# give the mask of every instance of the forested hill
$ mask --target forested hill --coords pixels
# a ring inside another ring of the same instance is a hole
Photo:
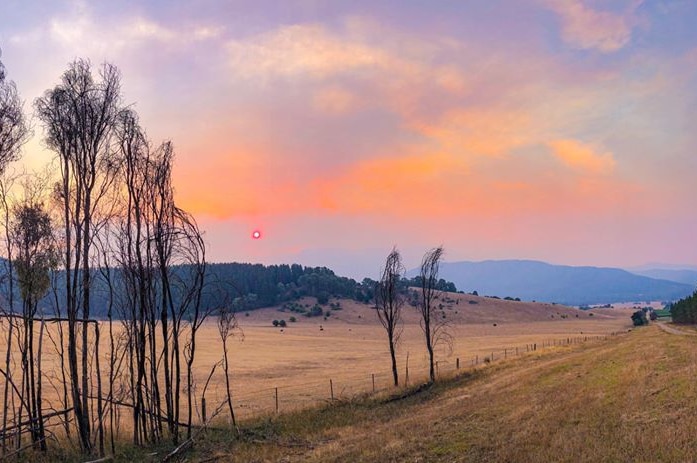
[[[317,297],[320,303],[326,303],[330,297],[348,298],[367,303],[373,300],[376,281],[365,277],[360,283],[353,279],[336,275],[332,270],[325,267],[305,267],[298,264],[269,265],[242,263],[217,263],[208,265],[206,278],[208,290],[204,293],[203,302],[204,307],[212,307],[220,303],[221,293],[232,303],[236,310],[249,310],[276,305],[305,296]],[[454,284],[441,279],[435,284],[438,290],[455,292],[457,290]],[[419,286],[419,278],[402,279],[401,286],[405,289],[409,286]]]
[[[306,296],[317,297],[320,303],[326,303],[330,297],[347,298],[363,302],[372,302],[376,281],[366,278],[359,282],[349,278],[336,275],[332,270],[325,267],[305,267],[298,264],[265,265],[245,263],[209,263],[206,268],[205,287],[202,296],[201,304],[204,309],[219,307],[223,304],[231,306],[237,311],[245,311],[277,305]],[[106,317],[109,293],[107,284],[101,272],[95,270],[91,296],[91,314],[96,317]],[[63,299],[62,275],[58,274],[55,279],[58,283],[57,291],[58,297],[51,293],[45,297],[41,304],[47,314],[52,312],[56,302]],[[437,284],[437,290],[456,292],[455,284],[441,279]],[[418,278],[402,279],[401,287],[419,286]],[[187,267],[174,267],[171,274],[183,276],[189,273]],[[113,288],[124,288],[118,278],[118,272],[114,272]],[[177,299],[177,290],[173,295]],[[115,315],[119,311],[115,307]]]
[[[314,296],[324,300],[332,296],[367,301],[372,300],[374,281],[367,279],[359,283],[352,279],[338,276],[331,270],[325,267],[304,267],[298,264],[269,265],[242,263],[216,263],[207,265],[206,284],[211,290],[204,293],[204,306],[211,306],[220,302],[215,300],[221,292],[240,309],[250,310],[274,305],[304,296]]]

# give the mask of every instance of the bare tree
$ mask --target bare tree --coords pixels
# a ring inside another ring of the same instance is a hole
[[[4,172],[7,166],[10,162],[15,161],[19,158],[20,149],[30,136],[30,132],[25,119],[23,111],[23,105],[20,99],[14,82],[6,80],[4,67],[0,61],[0,173]]]
[[[394,386],[398,386],[398,372],[396,360],[396,346],[402,333],[401,318],[401,313],[404,302],[404,298],[399,290],[399,283],[404,269],[399,251],[395,247],[387,257],[380,279],[375,288],[376,312],[379,320],[387,334],[390,353]]]
[[[120,78],[117,68],[105,63],[99,70],[99,80],[95,80],[90,63],[84,60],[77,60],[69,65],[59,84],[36,101],[35,105],[38,116],[44,125],[48,147],[57,153],[61,169],[61,182],[56,195],[63,210],[64,243],[63,266],[65,271],[66,309],[68,320],[68,359],[73,407],[82,449],[88,453],[92,450],[89,397],[93,395],[89,370],[89,332],[91,275],[90,262],[97,227],[96,220],[101,202],[113,180],[113,158],[110,144],[116,118],[120,111]]]
[[[224,304],[220,309],[218,323],[218,330],[223,346],[223,368],[226,384],[226,399],[231,420],[232,425],[235,430],[239,434],[237,427],[232,400],[232,395],[230,382],[229,361],[228,345],[227,344],[228,339],[234,332],[239,327],[233,310],[231,310],[228,304]]]
[[[2,312],[7,315],[12,313],[14,309],[14,287],[13,246],[10,237],[10,222],[11,218],[10,191],[17,177],[13,174],[8,174],[8,165],[19,158],[21,148],[31,135],[23,111],[23,105],[20,99],[14,82],[6,80],[5,68],[0,61],[0,205],[2,209],[6,258],[3,263],[7,280],[7,290],[6,299],[8,306],[2,308]],[[2,448],[5,449],[8,426],[8,419],[11,414],[10,399],[15,400],[9,394],[14,385],[10,366],[12,358],[13,338],[15,323],[14,318],[7,318],[8,328],[7,345],[5,355],[5,368],[3,393]]]
[[[439,321],[435,315],[435,301],[440,293],[437,289],[439,266],[444,252],[442,246],[440,246],[426,252],[422,260],[420,269],[421,300],[418,309],[421,316],[421,326],[425,336],[425,341],[429,356],[429,376],[431,382],[435,382],[434,346],[448,334],[443,331],[445,326]]]
[[[56,265],[52,227],[50,217],[42,204],[30,199],[17,206],[13,212],[14,220],[11,235],[17,250],[16,267],[18,283],[22,302],[22,314],[23,330],[19,347],[22,358],[23,388],[24,400],[29,406],[28,412],[32,442],[39,446],[41,450],[46,450],[43,415],[42,416],[41,361],[41,344],[35,350],[34,325],[39,300],[47,293],[50,286],[50,272]],[[40,332],[43,334],[43,323]],[[41,335],[39,341],[43,340]]]

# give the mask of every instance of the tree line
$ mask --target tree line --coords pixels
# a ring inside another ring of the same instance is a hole
[[[353,279],[337,275],[330,269],[325,267],[311,267],[294,264],[269,265],[245,263],[207,263],[204,278],[205,283],[201,296],[201,306],[205,310],[214,309],[219,306],[221,297],[228,301],[236,312],[247,311],[274,306],[293,301],[305,296],[316,297],[323,305],[331,298],[345,298],[367,303],[374,302],[376,280],[365,278],[359,282]],[[111,283],[100,269],[92,269],[93,273],[91,285],[90,300],[92,316],[101,319],[107,318],[111,298],[110,287],[122,285],[122,274],[113,272],[109,275]],[[57,295],[47,294],[39,300],[38,307],[45,313],[49,313],[53,310],[55,296],[61,299],[65,297],[64,288],[55,288]],[[404,293],[410,288],[417,288],[421,286],[421,275],[410,278],[401,275],[396,283],[400,291]],[[434,287],[439,291],[457,292],[455,284],[439,278]],[[171,274],[181,278],[191,271],[187,265],[175,265],[170,270]],[[59,281],[64,278],[61,269],[51,271],[53,278]],[[0,285],[6,293],[10,278],[0,279]],[[16,301],[13,310],[20,310],[19,301]],[[173,294],[174,299],[178,298],[180,294]]]
[[[692,294],[692,295],[667,305],[666,309],[670,310],[672,321],[679,324],[697,324],[697,292]]]

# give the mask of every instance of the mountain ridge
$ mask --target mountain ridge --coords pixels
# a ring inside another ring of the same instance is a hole
[[[632,302],[656,300],[667,301],[675,300],[691,294],[694,289],[692,285],[635,274],[623,269],[607,267],[557,265],[534,260],[496,260],[445,262],[441,264],[439,276],[453,282],[459,290],[470,292],[475,291],[483,295],[503,297],[519,297],[525,301],[552,302],[574,306],[623,302]],[[409,270],[408,275],[416,274],[417,270]]]

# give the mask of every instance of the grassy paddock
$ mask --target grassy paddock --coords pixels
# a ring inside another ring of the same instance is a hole
[[[282,330],[272,327],[270,320],[287,316],[274,309],[256,311],[241,319],[244,336],[237,336],[230,341],[232,367],[233,397],[238,417],[247,421],[267,416],[259,423],[273,423],[282,418],[275,417],[275,394],[278,389],[280,415],[304,408],[326,404],[331,394],[329,380],[332,380],[335,403],[358,405],[355,399],[373,390],[373,374],[378,395],[392,393],[387,346],[383,330],[377,325],[371,309],[364,305],[345,303],[344,308],[331,316],[329,320],[303,318]],[[602,337],[614,331],[625,331],[629,324],[628,315],[622,311],[596,311],[595,315],[548,304],[526,304],[480,298],[478,304],[461,303],[446,313],[454,319],[450,328],[453,335],[452,351],[441,347],[437,351],[439,378],[445,378],[455,374],[456,358],[460,359],[461,371],[470,368],[475,358],[481,363],[493,354],[497,362],[503,358],[512,359],[527,352],[526,345],[549,346],[544,351],[553,351],[568,340]],[[409,358],[410,385],[425,380],[427,373],[427,360],[421,332],[413,312],[407,312],[405,327],[398,354],[401,379],[404,380],[407,354]],[[221,357],[221,347],[215,324],[210,322],[200,330],[196,365],[196,398],[200,398],[202,387],[211,368]],[[56,356],[47,349],[43,362],[47,383],[44,393],[48,404],[56,397],[60,368]],[[206,394],[208,417],[222,400],[224,377],[218,367]],[[52,441],[53,455],[61,460],[76,452],[67,442]],[[121,444],[117,454],[127,456],[126,460],[142,460],[149,452],[129,448],[127,444]],[[124,443],[130,438],[129,410],[122,410],[122,422],[117,440]],[[103,331],[100,352],[106,357],[108,336]],[[215,426],[227,427],[226,415],[221,415],[215,419]],[[0,336],[0,349],[4,351],[4,336]],[[292,450],[303,446],[294,443],[289,445]]]
[[[694,337],[671,335],[651,326],[603,342],[553,349],[472,371],[424,389],[416,389],[399,400],[389,400],[386,396],[350,401],[246,423],[240,439],[234,441],[228,432],[209,432],[189,456],[191,462],[217,456],[222,461],[449,461],[589,461],[691,461],[697,453],[697,443],[693,438],[697,430],[697,386],[694,381],[697,364],[697,341]]]

